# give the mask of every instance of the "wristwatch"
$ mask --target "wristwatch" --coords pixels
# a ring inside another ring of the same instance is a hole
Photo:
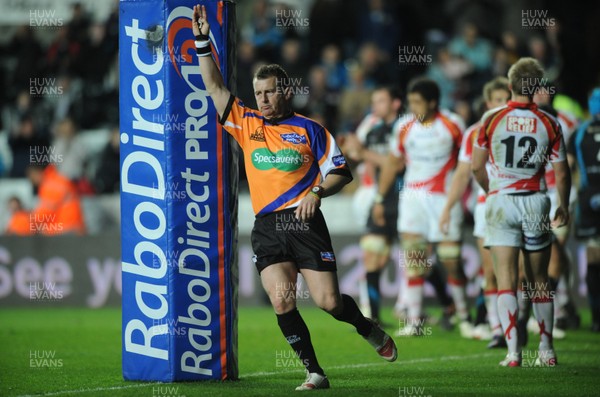
[[[374,198],[374,203],[377,204],[382,204],[384,201],[384,196],[382,194],[378,193],[377,193]]]
[[[324,191],[324,189],[322,186],[318,185],[311,189],[311,193],[312,193],[318,196],[319,199],[321,199]]]

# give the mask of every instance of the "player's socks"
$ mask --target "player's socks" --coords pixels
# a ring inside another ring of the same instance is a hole
[[[407,318],[408,324],[404,325],[411,325],[416,326],[420,324],[420,320],[422,311],[422,307],[424,283],[424,278],[420,277],[415,277],[413,278],[409,278],[406,293]]]
[[[485,292],[481,288],[475,303],[476,309],[476,315],[474,323],[475,326],[486,323],[487,310],[486,305],[485,296]]]
[[[456,313],[460,321],[468,321],[469,316],[466,298],[465,287],[465,282],[462,280],[458,280],[452,277],[448,277],[448,283],[451,295],[454,301],[456,309]]]
[[[559,290],[559,279],[557,279],[553,277],[548,277],[548,280],[550,291],[554,291],[555,301],[556,305],[553,305],[554,309],[554,314],[553,318],[555,319],[559,318],[560,314],[560,303],[559,305],[560,299],[558,298]]]
[[[373,272],[367,272],[366,276],[368,288],[368,294],[370,309],[371,318],[379,322],[380,304],[381,297],[380,288],[380,279],[381,271],[375,271]]]
[[[510,290],[500,290],[498,293],[498,314],[504,333],[505,341],[506,339],[509,354],[519,352],[517,329],[517,320],[518,310],[517,299],[514,292]]]
[[[534,315],[539,325],[540,331],[540,338],[539,351],[545,351],[553,348],[552,339],[552,334],[554,322],[554,301],[549,291],[547,296],[537,296],[532,299],[532,304]],[[539,295],[544,294],[538,292]]]
[[[528,296],[526,291],[520,288],[517,291],[517,296],[519,312],[519,319],[522,320],[527,321],[530,315],[531,303]]]
[[[373,327],[372,323],[367,320],[362,314],[353,298],[345,294],[341,294],[342,298],[343,308],[342,312],[338,314],[333,316],[335,319],[352,324],[356,329],[359,334],[364,337],[368,336],[371,331]]]
[[[361,311],[365,317],[371,317],[369,297],[368,288],[367,284],[366,277],[361,277],[358,282],[359,292],[359,307]]]
[[[431,284],[435,291],[437,297],[440,303],[443,307],[447,307],[453,304],[452,298],[448,294],[446,288],[446,283],[442,273],[441,268],[439,264],[435,264],[432,268],[431,271],[427,277],[427,281]]]
[[[587,267],[586,281],[588,292],[588,298],[590,307],[592,314],[592,328],[594,332],[600,331],[600,263],[589,263]]]
[[[500,322],[498,315],[498,291],[495,289],[491,290],[484,291],[484,297],[488,320],[493,335],[502,335],[502,330]]]
[[[309,373],[318,373],[324,376],[324,372],[317,360],[316,355],[311,340],[309,331],[297,308],[294,309],[284,314],[277,314],[278,325],[286,339],[301,361],[305,366]]]

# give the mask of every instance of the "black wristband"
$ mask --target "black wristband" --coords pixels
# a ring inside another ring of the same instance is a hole
[[[211,54],[211,47],[209,44],[208,46],[200,48],[196,48],[197,55],[200,56],[206,56],[210,54]]]
[[[209,36],[208,35],[200,34],[195,36],[195,40],[200,41],[204,41],[209,40]]]

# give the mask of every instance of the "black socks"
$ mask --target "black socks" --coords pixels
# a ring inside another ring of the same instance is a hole
[[[319,366],[311,340],[309,331],[297,308],[295,308],[289,312],[282,314],[277,314],[278,324],[283,334],[290,345],[310,373],[317,373],[324,375],[323,369]]]
[[[337,315],[333,315],[334,319],[352,324],[356,329],[359,334],[364,337],[367,337],[371,331],[373,326],[362,314],[353,298],[346,294],[342,294],[343,309],[341,313]]]

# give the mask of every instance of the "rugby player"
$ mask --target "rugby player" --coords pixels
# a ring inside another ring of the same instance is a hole
[[[390,143],[390,152],[380,174],[378,186],[378,196],[382,199],[392,187],[398,170],[406,169],[404,176],[404,187],[401,193],[398,225],[408,284],[404,297],[409,321],[397,333],[402,336],[419,334],[414,330],[421,325],[424,278],[431,267],[427,259],[428,244],[435,244],[437,257],[447,270],[450,289],[463,332],[465,326],[470,326],[465,290],[466,279],[460,263],[461,257],[460,250],[462,211],[458,203],[452,210],[452,222],[446,235],[439,230],[439,218],[445,202],[453,169],[456,165],[463,129],[463,123],[458,116],[439,109],[440,90],[433,80],[419,78],[409,84],[407,97],[410,111],[414,117],[408,117],[399,123]],[[376,202],[373,208],[373,218],[376,224],[385,225],[384,205]]]
[[[490,327],[492,331],[492,338],[487,348],[505,347],[506,346],[497,312],[497,286],[489,250],[484,248],[483,241],[485,234],[485,192],[477,185],[477,202],[474,212],[474,235],[477,239],[477,245],[479,250],[484,277],[484,299]],[[457,168],[453,176],[447,200],[440,218],[440,229],[445,233],[448,229],[451,210],[464,194],[471,180],[471,166],[473,145],[482,124],[478,121],[466,130],[462,141]],[[507,79],[503,77],[497,77],[484,85],[483,94],[485,105],[488,110],[505,105],[510,97],[510,92]]]
[[[548,280],[548,268],[552,238],[550,227],[550,201],[547,195],[544,176],[546,162],[550,161],[554,170],[559,201],[552,227],[559,227],[568,223],[568,210],[570,183],[570,173],[560,126],[557,120],[547,113],[541,111],[533,101],[533,96],[545,73],[539,62],[532,58],[522,58],[509,68],[508,76],[512,97],[506,106],[491,110],[484,114],[473,152],[472,169],[477,181],[486,193],[486,229],[485,246],[490,247],[498,286],[498,311],[508,348],[508,355],[499,365],[513,367],[521,365],[521,353],[516,326],[518,309],[516,294],[517,286],[519,251],[523,252],[525,273],[533,296],[531,300],[534,313],[540,328],[540,341],[536,365],[554,366],[557,362],[552,340],[553,318],[553,297]],[[489,158],[489,171],[485,168]]]
[[[373,121],[364,128],[357,128],[357,134],[349,134],[344,143],[344,151],[349,158],[362,164],[361,181],[361,188],[356,197],[362,201],[359,205],[371,208],[368,202],[364,202],[364,189],[376,189],[374,184],[377,180],[380,168],[387,158],[390,137],[401,110],[402,102],[400,92],[392,87],[386,86],[375,89],[371,96],[371,112],[364,122]],[[381,324],[380,313],[380,303],[381,299],[380,284],[381,272],[389,261],[391,244],[397,237],[396,225],[398,214],[398,189],[390,189],[387,195],[380,199],[385,208],[386,225],[382,226],[376,225],[373,221],[370,210],[366,223],[366,231],[359,241],[363,254],[363,266],[365,266],[370,318]]]
[[[593,90],[588,100],[590,119],[581,124],[569,141],[568,150],[569,164],[573,164],[579,175],[578,182],[578,201],[576,206],[575,227],[577,237],[585,241],[586,248],[587,266],[586,281],[590,306],[592,314],[592,332],[600,332],[600,207],[598,203],[600,199],[600,87]]]

